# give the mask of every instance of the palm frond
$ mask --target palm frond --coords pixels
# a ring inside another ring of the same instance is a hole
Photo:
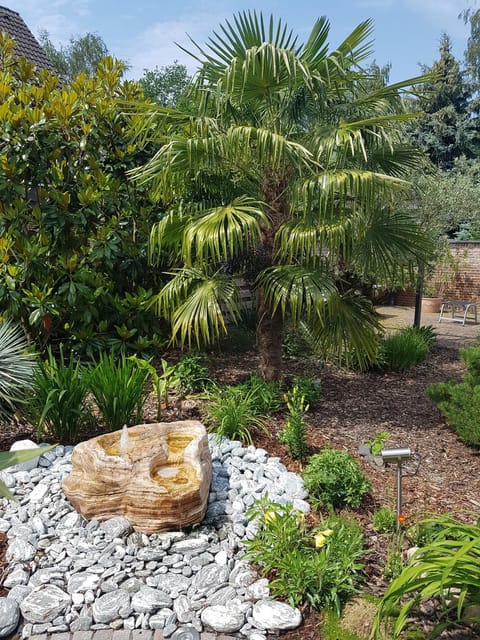
[[[343,293],[335,291],[325,298],[323,302],[316,307],[316,313],[306,318],[302,326],[315,349],[325,357],[333,357],[344,360],[348,364],[354,360],[361,368],[365,368],[375,360],[381,328],[380,322],[370,301],[350,291]]]
[[[211,343],[227,333],[227,318],[236,323],[240,314],[238,291],[235,281],[230,276],[217,272],[210,274],[198,268],[184,268],[171,274],[172,278],[157,296],[156,302],[158,312],[170,320],[172,328],[172,341],[177,341],[182,345],[195,343],[198,347],[203,343]]]
[[[353,267],[357,273],[366,275],[375,274],[381,281],[391,279],[401,265],[417,265],[420,257],[434,254],[434,247],[432,243],[409,215],[405,212],[393,210],[386,206],[378,206],[370,209],[363,217],[358,218],[355,233],[356,240],[354,244],[351,257]]]
[[[233,256],[244,253],[248,248],[255,245],[260,236],[260,223],[267,224],[267,219],[258,203],[245,196],[234,199],[230,204],[205,210],[197,219],[192,219],[185,228],[183,235],[182,252],[187,265],[192,265],[194,261],[206,262],[210,261],[219,262]]]
[[[329,272],[319,268],[315,270],[306,268],[302,265],[286,265],[267,268],[259,274],[256,284],[263,289],[266,301],[272,309],[272,314],[280,309],[284,318],[288,312],[294,324],[298,323],[302,316],[311,316],[319,305],[330,295],[335,291],[335,284]]]

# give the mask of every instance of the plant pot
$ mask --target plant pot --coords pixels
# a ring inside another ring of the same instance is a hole
[[[442,297],[422,297],[422,312],[427,313],[439,313],[441,307],[442,301]]]

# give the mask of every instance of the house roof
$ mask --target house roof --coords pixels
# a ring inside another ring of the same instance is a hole
[[[55,70],[51,62],[45,52],[24,21],[18,13],[3,6],[0,6],[0,32],[5,31],[15,41],[16,45],[15,49],[18,56],[23,56],[30,62],[39,67],[55,72]]]

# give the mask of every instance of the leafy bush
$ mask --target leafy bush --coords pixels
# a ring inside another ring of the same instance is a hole
[[[162,268],[150,263],[145,249],[153,222],[158,218],[158,204],[152,199],[149,187],[127,180],[127,171],[143,163],[153,144],[137,145],[127,115],[117,108],[117,99],[133,102],[142,98],[139,86],[122,80],[123,65],[110,59],[102,60],[93,76],[82,75],[67,85],[43,69],[38,83],[35,68],[15,54],[14,42],[0,33],[0,64],[3,84],[1,130],[8,133],[8,143],[2,146],[2,169],[0,173],[0,308],[5,316],[26,327],[38,347],[43,349],[47,341],[61,342],[83,356],[98,357],[101,351],[111,349],[142,353],[161,344],[162,338],[157,335],[159,323],[152,304],[162,281]]]
[[[374,529],[380,533],[390,533],[394,532],[397,526],[397,518],[396,513],[387,507],[383,507],[374,512],[372,519]]]
[[[414,327],[408,327],[397,333],[389,336],[383,339],[380,347],[377,366],[384,369],[401,370],[407,369],[425,360],[430,350],[428,334]]]
[[[480,524],[464,524],[449,516],[443,516],[426,520],[426,524],[439,526],[439,530],[431,542],[417,551],[398,577],[391,582],[380,604],[373,628],[373,635],[378,638],[382,637],[381,625],[393,618],[392,639],[399,638],[408,625],[410,616],[414,609],[426,600],[437,599],[440,617],[440,623],[431,636],[449,627],[457,627],[468,612],[467,607],[471,604],[478,604],[480,593]]]
[[[390,432],[382,431],[374,435],[370,440],[366,442],[366,445],[370,447],[371,454],[375,456],[379,456],[386,442],[390,436]]]
[[[206,395],[207,401],[207,419],[210,429],[219,435],[232,439],[237,439],[246,443],[252,443],[251,431],[257,428],[265,429],[265,425],[258,413],[257,399],[255,389],[245,390],[242,386],[232,387],[220,387],[215,385],[209,389]]]
[[[322,521],[319,527],[310,531],[307,526],[303,514],[295,510],[291,504],[281,505],[270,502],[264,498],[254,505],[248,512],[249,518],[257,520],[259,527],[253,539],[246,542],[248,558],[262,567],[265,573],[274,576],[270,581],[270,586],[275,597],[285,597],[292,606],[307,604],[317,609],[328,607],[340,612],[341,604],[357,592],[357,586],[361,578],[361,563],[363,537],[361,529],[357,524],[338,517],[332,516]]]
[[[139,366],[136,362],[129,359],[123,354],[117,359],[112,354],[103,356],[95,367],[88,374],[87,379],[88,387],[94,398],[102,418],[104,426],[109,432],[121,429],[125,425],[130,426],[141,421],[142,413],[146,395],[146,387],[148,372],[145,368]]]
[[[27,388],[32,384],[34,355],[27,351],[28,345],[20,329],[9,322],[5,322],[0,327],[0,419],[8,419],[19,405],[24,402]]]
[[[286,444],[291,456],[296,459],[300,459],[305,457],[307,453],[306,426],[305,424],[304,415],[309,409],[309,405],[305,403],[305,398],[300,392],[298,387],[294,386],[292,390],[285,397],[289,412],[284,429],[279,434],[280,441]]]
[[[49,349],[47,361],[41,361],[35,369],[32,387],[32,394],[26,407],[25,412],[31,423],[36,425],[38,437],[45,436],[52,437],[59,441],[70,444],[76,441],[83,431],[90,431],[94,423],[94,418],[87,400],[88,387],[84,369],[71,353],[67,363],[61,348],[58,362]]]
[[[363,496],[370,490],[371,486],[363,471],[355,459],[349,453],[327,448],[321,452],[311,457],[303,472],[305,487],[310,493],[311,502],[319,506],[326,506],[335,508],[350,507],[356,508],[360,506]]]
[[[179,388],[182,393],[192,393],[204,390],[211,382],[208,370],[204,362],[204,357],[200,354],[192,353],[183,356],[176,365],[175,372],[179,382]]]

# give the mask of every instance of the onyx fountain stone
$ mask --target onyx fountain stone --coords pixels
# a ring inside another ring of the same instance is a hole
[[[148,534],[185,528],[202,521],[206,511],[212,475],[211,457],[205,428],[199,421],[188,420],[168,423],[143,424],[99,436],[79,444],[74,448],[72,456],[72,471],[63,484],[63,489],[67,497],[76,510],[87,519],[105,520],[117,516],[125,516],[135,530]]]

